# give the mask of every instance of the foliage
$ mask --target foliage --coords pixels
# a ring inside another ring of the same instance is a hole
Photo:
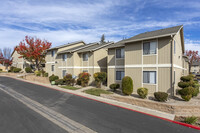
[[[48,73],[46,71],[44,74],[44,77],[48,77]]]
[[[132,94],[133,90],[133,80],[130,78],[132,77],[126,76],[122,79],[122,91],[125,95],[129,95]]]
[[[106,35],[102,34],[100,42],[101,44],[105,43],[105,36]]]
[[[191,67],[194,61],[200,61],[200,56],[198,51],[187,50],[186,52],[186,56],[190,57],[189,58],[189,73],[191,69]]]
[[[72,75],[70,74],[65,74],[67,75],[63,77],[65,78],[63,78],[66,84],[67,85],[71,85],[72,77]]]
[[[113,94],[111,92],[98,88],[91,88],[93,89],[89,89],[84,91],[85,93],[97,96],[100,96],[102,94]]]
[[[144,99],[145,98],[147,97],[148,93],[148,89],[146,88],[138,88],[137,92],[140,97]]]
[[[82,88],[83,87],[87,86],[90,78],[90,74],[86,72],[82,72],[84,73],[80,73],[78,77],[78,81],[79,79],[81,83]]]
[[[81,89],[73,86],[61,86],[61,88],[63,88],[71,90],[76,90]]]
[[[101,83],[106,81],[107,76],[106,72],[96,72],[98,73],[94,73],[93,76],[96,82],[96,87],[99,88],[101,87]]]
[[[115,92],[119,87],[120,89],[120,85],[116,83],[112,84],[108,87]]]
[[[0,69],[1,72],[3,70],[1,69]]]
[[[14,68],[13,71],[15,73],[17,73],[21,71],[21,68]]]
[[[3,49],[4,50],[0,49],[0,64],[4,65],[6,68],[6,69],[10,66],[12,65],[12,60],[11,56],[12,52],[11,54],[11,48],[5,48],[7,47],[3,48]]]
[[[194,93],[195,89],[196,88],[191,87],[191,86],[184,88],[178,91],[178,92],[185,101],[189,101],[192,97]]]
[[[157,100],[161,102],[163,102],[167,101],[168,95],[167,93],[163,92],[156,92],[155,91],[154,96],[156,99]]]
[[[44,77],[45,71],[42,69],[41,71],[42,77]]]
[[[13,66],[11,66],[10,69],[11,72],[13,72],[14,68],[17,68]]]
[[[190,117],[186,117],[184,120],[184,122],[188,124],[192,124],[192,125],[196,123],[198,121],[198,117],[192,116]]]
[[[41,71],[36,70],[34,73],[36,76],[41,76]]]
[[[76,82],[77,85],[81,85],[81,79],[78,78]]]
[[[181,79],[183,82],[187,82],[192,80],[193,78],[194,77],[187,75],[189,76],[182,76]]]
[[[36,66],[37,70],[40,70],[41,66],[41,65],[44,61],[46,53],[46,50],[50,48],[51,47],[51,43],[45,40],[42,41],[41,39],[34,37],[36,38],[27,36],[26,35],[25,40],[24,40],[20,42],[19,46],[18,46],[14,49],[18,52],[17,53],[21,55],[20,58],[23,58],[30,62]]]
[[[60,78],[59,77],[53,74],[49,77],[49,81],[51,82],[56,80]]]
[[[55,85],[64,85],[65,83],[63,79],[59,79],[55,80]]]
[[[32,73],[32,71],[31,67],[26,67],[25,69],[26,73]]]

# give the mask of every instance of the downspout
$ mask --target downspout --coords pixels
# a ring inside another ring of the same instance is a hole
[[[174,87],[174,54],[173,50],[174,52],[173,41],[173,35],[171,35],[171,56],[170,54],[171,58],[171,76],[170,80],[171,88],[171,96],[174,96],[174,90],[175,92]]]

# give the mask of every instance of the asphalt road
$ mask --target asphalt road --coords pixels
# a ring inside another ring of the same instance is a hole
[[[146,115],[136,112],[124,109],[110,105],[81,97],[66,93],[58,91],[45,87],[25,82],[6,77],[0,77],[0,84],[1,84],[14,89],[16,91],[46,106],[47,107],[52,109],[85,126],[95,131],[102,133],[170,133],[198,133],[200,131],[186,127],[166,121],[150,116]],[[27,115],[32,114],[31,110],[27,110]],[[0,110],[4,106],[0,104]],[[8,121],[9,124],[9,119],[5,119],[4,121]],[[6,127],[0,126],[1,129]],[[14,115],[19,115],[15,113]],[[1,119],[0,123],[3,121]],[[16,108],[12,108],[13,110]],[[2,113],[5,111],[1,112]]]
[[[38,114],[10,96],[4,92],[0,90],[0,133],[67,133],[63,129],[57,126],[53,123],[49,121],[45,118]]]

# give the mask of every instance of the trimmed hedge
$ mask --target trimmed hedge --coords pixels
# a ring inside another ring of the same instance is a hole
[[[155,92],[154,95],[155,99],[161,102],[163,102],[167,101],[168,95],[167,93],[163,92]]]
[[[13,69],[17,67],[11,66],[10,69],[11,72],[15,72],[12,70],[15,70]]]
[[[190,86],[191,87],[187,87],[180,90],[178,92],[185,101],[189,101],[192,97],[194,94],[195,96],[195,88],[194,88]]]
[[[72,77],[72,75],[70,74],[65,74],[67,75],[63,77],[65,78],[63,78],[65,82],[67,85],[71,85]]]
[[[55,85],[64,85],[65,83],[63,79],[59,79],[55,80]]]
[[[132,94],[133,90],[133,80],[130,78],[132,77],[126,76],[122,79],[122,91],[125,95],[129,95]]]
[[[32,71],[31,67],[26,67],[25,69],[26,73],[32,73]]]
[[[183,82],[187,82],[192,80],[193,78],[194,77],[187,75],[189,76],[183,76],[180,78]]]
[[[98,88],[101,88],[101,83],[105,82],[107,78],[107,73],[105,72],[96,72],[98,73],[94,73],[93,76],[95,80],[96,84],[97,89]]]
[[[119,87],[120,89],[120,85],[116,83],[112,84],[108,87],[115,92]]]
[[[46,71],[44,74],[44,77],[48,77],[48,73]]]
[[[36,76],[41,76],[41,71],[36,70],[34,73]]]
[[[54,75],[53,73],[49,78],[50,83],[51,82],[59,79],[59,77]]]
[[[13,71],[15,73],[17,73],[21,71],[21,68],[14,68]]]
[[[146,88],[138,88],[137,91],[138,95],[142,98],[143,98],[143,99],[147,97],[148,93],[148,89]]]

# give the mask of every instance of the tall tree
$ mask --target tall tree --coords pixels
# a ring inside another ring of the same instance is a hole
[[[4,65],[6,68],[7,70],[8,68],[12,63],[11,54],[11,48],[6,47],[2,49],[0,49],[0,64]]]
[[[187,50],[186,52],[186,56],[190,57],[189,58],[189,73],[191,69],[191,67],[194,61],[200,61],[200,56],[198,51]]]
[[[101,37],[100,43],[102,44],[105,43],[105,37],[104,33]]]
[[[45,63],[45,57],[47,52],[47,48],[48,49],[50,48],[52,43],[47,41],[48,40],[42,40],[36,37],[33,37],[25,36],[25,40],[21,41],[19,45],[15,49],[18,53],[19,54],[21,55],[20,58],[24,58],[26,60],[30,62],[36,66],[37,70],[40,70],[41,69],[41,65],[44,61]]]

